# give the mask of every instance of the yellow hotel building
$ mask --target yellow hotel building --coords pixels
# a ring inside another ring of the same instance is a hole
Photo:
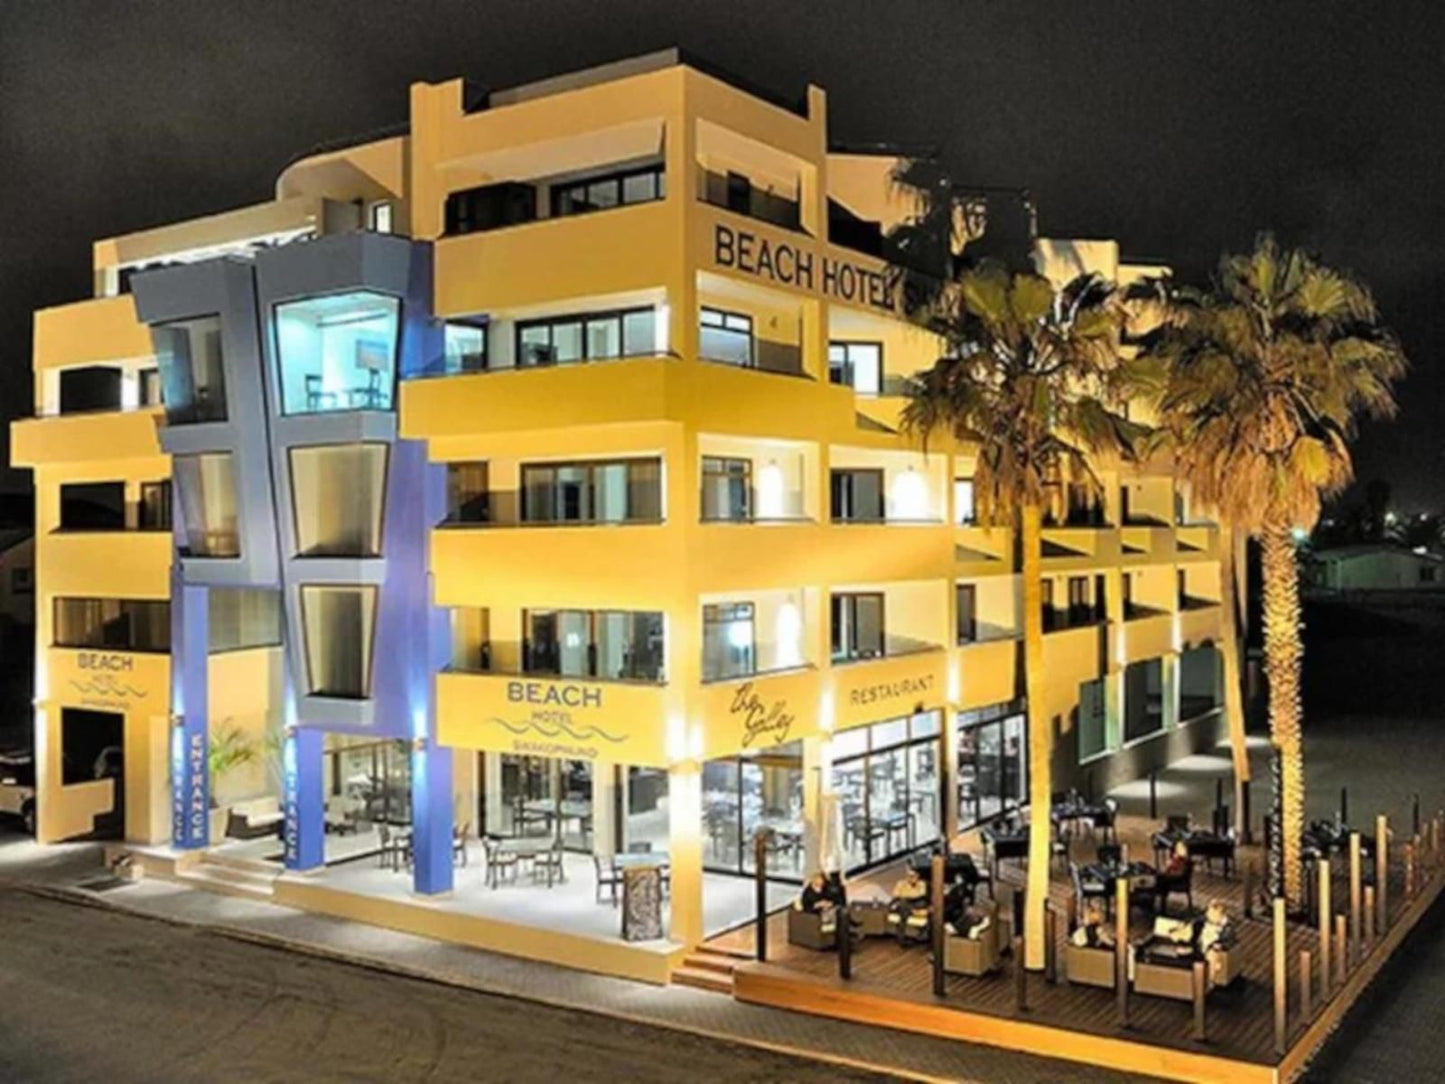
[[[793,103],[761,95],[673,51],[477,97],[462,81],[413,85],[405,130],[301,157],[262,204],[96,243],[95,297],[35,314],[34,416],[13,426],[13,461],[33,468],[37,494],[37,753],[41,841],[109,834],[152,874],[564,963],[660,981],[702,937],[751,917],[756,831],[772,830],[766,859],[776,905],[818,866],[873,867],[1019,806],[1027,792],[1017,559],[1011,533],[974,524],[968,447],[920,447],[897,432],[901,379],[932,364],[937,346],[892,310],[879,239],[908,213],[889,185],[892,156],[835,149],[820,87]],[[1055,724],[1054,784],[1098,793],[1217,741],[1221,724],[1218,537],[1168,475],[1106,468],[1102,507],[1060,495],[1046,534],[1045,686]],[[626,941],[613,905],[613,855],[666,859],[662,938]],[[1123,281],[1155,269],[1121,264],[1116,243],[1035,241],[1038,266],[1061,280],[1087,269]]]

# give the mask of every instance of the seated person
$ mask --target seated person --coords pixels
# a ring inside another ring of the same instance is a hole
[[[1223,900],[1215,899],[1208,904],[1205,915],[1198,925],[1194,943],[1197,955],[1207,963],[1211,979],[1221,973],[1225,964],[1224,955],[1234,945],[1235,931]]]
[[[911,911],[927,906],[928,885],[916,870],[909,868],[903,878],[896,882],[892,891],[892,903],[896,909]]]
[[[1178,878],[1186,875],[1190,867],[1190,857],[1187,842],[1180,840],[1174,843],[1168,860],[1164,867],[1159,871],[1161,876]]]
[[[802,912],[828,915],[838,905],[835,886],[821,870],[811,875],[794,907]]]
[[[992,917],[990,913],[976,909],[970,906],[965,909],[955,922],[950,925],[950,930],[959,936],[969,940],[979,940],[992,923]]]
[[[951,886],[944,897],[943,918],[945,925],[961,936],[967,936],[966,931],[974,920],[970,918],[968,911],[974,900],[973,885],[969,882],[961,880]]]
[[[1104,910],[1100,903],[1096,900],[1089,903],[1081,923],[1072,933],[1070,939],[1071,943],[1078,947],[1113,949],[1115,945],[1114,935],[1106,923]]]

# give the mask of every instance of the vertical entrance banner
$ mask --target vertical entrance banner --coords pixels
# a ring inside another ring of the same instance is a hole
[[[178,563],[172,571],[171,598],[171,732],[172,844],[179,849],[202,849],[209,845],[210,796],[208,734],[208,708],[209,596],[206,588],[185,584]]]
[[[283,812],[284,864],[288,870],[308,870],[324,865],[323,731],[290,726],[287,731],[283,751]]]

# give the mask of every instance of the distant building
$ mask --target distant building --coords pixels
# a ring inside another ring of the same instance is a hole
[[[1355,545],[1320,551],[1314,555],[1310,576],[1313,587],[1331,590],[1388,590],[1445,587],[1445,559],[1432,553],[1423,553],[1381,543]]]
[[[0,632],[10,625],[33,626],[35,601],[34,584],[34,538],[30,529],[0,529]]]

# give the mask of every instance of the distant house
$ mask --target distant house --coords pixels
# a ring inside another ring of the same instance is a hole
[[[1423,588],[1445,588],[1445,558],[1431,553],[1423,553],[1381,543],[1346,546],[1314,553],[1309,579],[1314,587],[1329,590],[1393,590]]]

